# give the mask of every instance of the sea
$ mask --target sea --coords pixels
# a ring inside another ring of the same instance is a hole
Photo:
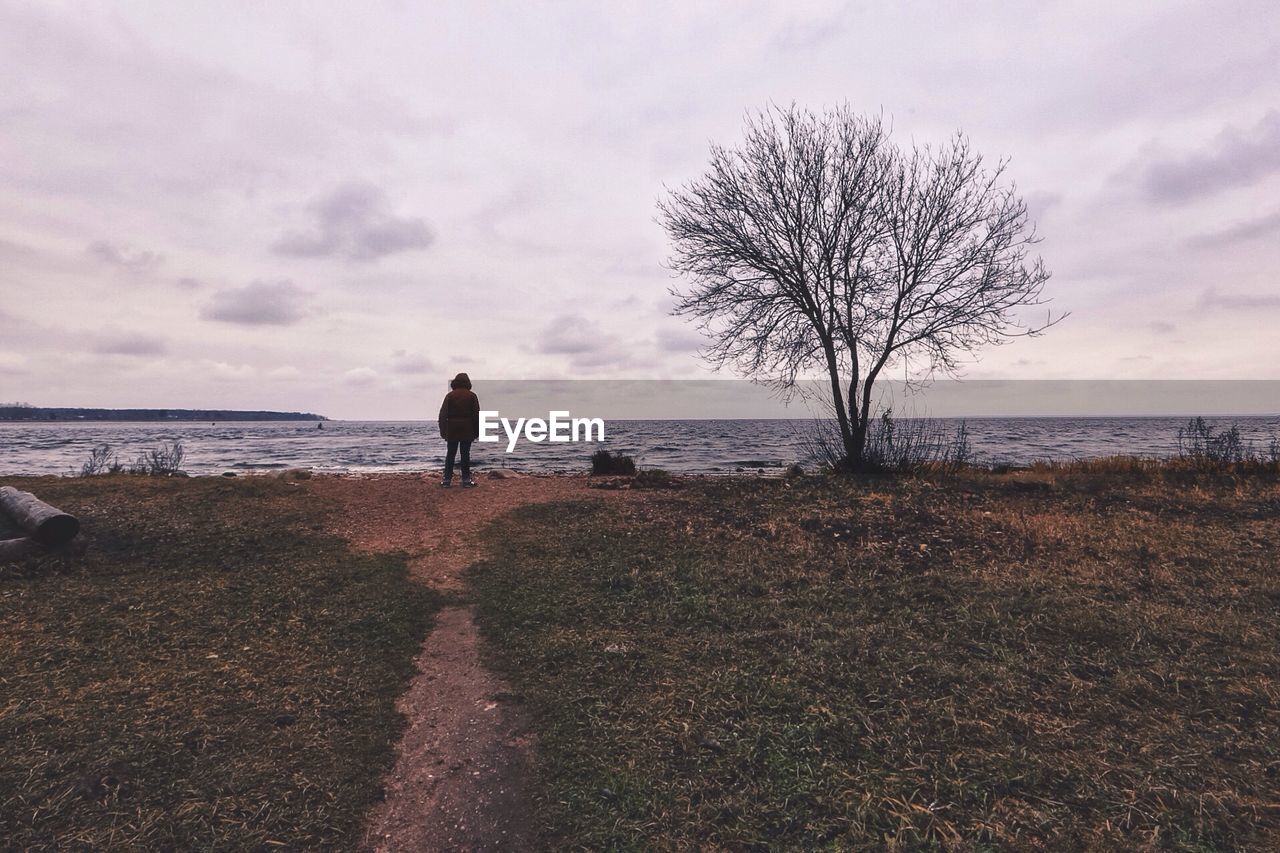
[[[126,465],[153,448],[179,441],[185,453],[183,469],[194,475],[267,471],[298,467],[320,472],[415,472],[441,469],[445,447],[434,421],[332,421],[318,422],[0,422],[0,475],[66,475],[78,473],[95,448],[105,445]],[[567,473],[589,471],[591,453],[602,448],[633,456],[640,467],[699,474],[779,473],[793,463],[813,466],[814,420],[607,420],[604,443],[520,443],[508,454],[506,441],[473,444],[472,464],[477,469],[504,467],[526,472]],[[974,462],[989,465],[1020,465],[1042,460],[1062,461],[1120,454],[1163,458],[1178,453],[1178,429],[1187,425],[1187,417],[986,417],[964,419]],[[1219,430],[1237,426],[1246,441],[1262,452],[1280,432],[1280,415],[1207,418]],[[931,427],[953,433],[962,423],[956,418],[931,421]]]

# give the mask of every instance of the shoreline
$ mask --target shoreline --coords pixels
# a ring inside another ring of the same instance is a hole
[[[429,423],[401,424],[345,423],[317,431],[311,423],[251,423],[227,426],[89,424],[65,429],[15,426],[6,432],[6,475],[64,474],[78,471],[98,453],[129,467],[141,456],[179,444],[185,452],[184,467],[196,474],[271,472],[296,467],[342,474],[423,473],[442,469],[444,448]],[[1052,460],[1059,465],[1120,454],[1153,460],[1171,459],[1183,451],[1183,435],[1207,445],[1234,436],[1243,451],[1265,457],[1280,431],[1280,419],[1255,418],[1244,421],[1188,422],[1175,418],[1068,420],[1023,418],[967,422],[963,433],[946,426],[894,430],[896,445],[881,452],[946,453],[967,462],[991,468],[1024,467]],[[827,444],[804,426],[808,421],[688,421],[663,425],[659,422],[616,422],[603,443],[555,444],[524,442],[509,454],[502,443],[473,446],[473,462],[477,472],[506,467],[529,473],[576,473],[588,469],[592,450],[599,448],[630,455],[640,468],[715,475],[782,471],[795,462],[812,469],[816,450]]]
[[[1280,471],[1280,459],[1260,457],[1238,461],[1226,461],[1194,456],[1117,454],[1054,459],[1042,459],[1019,464],[968,462],[954,466],[930,462],[905,470],[872,470],[850,474],[815,465],[799,463],[709,471],[683,471],[637,465],[637,474],[647,473],[677,480],[775,479],[796,476],[811,478],[838,477],[879,479],[908,478],[962,479],[967,476],[1001,476],[1021,474],[1050,475],[1087,471],[1159,474],[1180,471],[1255,474]],[[407,468],[330,469],[282,464],[196,473],[184,471],[161,475],[118,472],[87,475],[76,473],[29,473],[0,471],[0,479],[39,480],[74,480],[92,478],[252,479],[256,478],[298,480],[315,478],[378,479],[428,479],[442,476],[443,465]],[[544,470],[472,464],[472,471],[476,480],[533,479],[633,479],[636,474],[592,474],[587,460],[579,470]]]

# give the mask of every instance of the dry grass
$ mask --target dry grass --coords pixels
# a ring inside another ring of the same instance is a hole
[[[495,556],[471,570],[481,620],[499,666],[535,711],[543,837],[553,846],[599,848],[1275,849],[1280,846],[1280,649],[1274,630],[1280,595],[1280,487],[1273,467],[1105,460],[932,480],[681,479],[639,501],[533,506],[490,527]],[[269,480],[107,478],[15,482],[83,518],[91,547],[0,575],[0,847],[195,849],[349,848],[355,844],[401,724],[393,709],[437,601],[407,579],[403,559],[353,554],[326,532],[328,508],[307,485]]]
[[[1274,624],[1280,597],[1280,492],[1273,472],[1108,460],[935,481],[747,480],[695,481],[637,504],[530,508],[491,530],[499,547],[471,572],[495,661],[528,699],[537,718],[543,831],[552,845],[582,847],[880,849],[885,847],[971,849],[1275,849],[1280,846],[1280,659]]]
[[[405,686],[435,606],[434,596],[409,581],[401,558],[352,555],[342,542],[321,532],[327,509],[301,486],[272,479],[158,479],[109,476],[14,482],[82,518],[89,548],[23,567],[0,567],[0,821],[0,847],[7,849],[279,849],[349,848],[358,843],[365,814],[377,798],[401,723],[392,703]]]

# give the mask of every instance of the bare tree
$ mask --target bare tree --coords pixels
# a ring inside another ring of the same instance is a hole
[[[675,289],[676,313],[697,318],[709,341],[704,353],[714,363],[792,393],[806,372],[824,370],[849,467],[862,465],[875,383],[886,370],[909,358],[926,375],[956,372],[961,354],[1020,335],[1036,335],[1061,318],[1046,317],[1042,325],[1020,323],[1015,309],[1043,304],[1042,287],[1050,275],[1028,250],[1037,240],[1023,200],[1003,180],[1005,162],[987,170],[961,134],[940,148],[897,149],[880,119],[860,116],[843,107],[816,114],[793,106],[748,117],[743,145],[733,150],[713,145],[708,173],[659,202],[660,219],[673,243],[671,266],[691,283],[687,290]]]

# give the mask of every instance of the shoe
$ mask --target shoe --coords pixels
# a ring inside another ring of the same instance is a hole
[[[463,487],[474,487],[478,484],[471,480],[465,480],[461,483]]]
[[[451,487],[451,482],[448,480],[443,480],[440,485],[446,488]]]

